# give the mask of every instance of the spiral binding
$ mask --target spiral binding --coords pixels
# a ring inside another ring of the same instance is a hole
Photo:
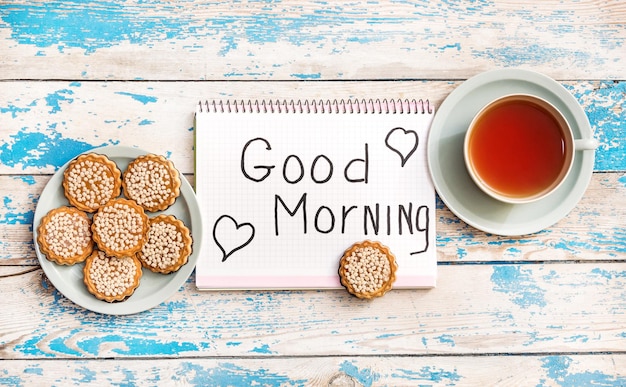
[[[347,113],[352,114],[356,113],[375,114],[433,114],[433,109],[428,99],[424,100],[408,99],[382,100],[378,99],[342,100],[288,100],[246,100],[232,101],[228,100],[208,101],[199,101],[199,112],[220,113],[291,113],[310,114],[327,113],[342,114]]]

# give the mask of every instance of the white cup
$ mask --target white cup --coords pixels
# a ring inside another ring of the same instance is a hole
[[[487,104],[475,115],[465,135],[464,148],[464,159],[469,174],[477,186],[488,195],[502,202],[514,204],[528,203],[542,199],[554,192],[566,179],[572,168],[576,151],[593,150],[599,145],[595,139],[575,139],[571,128],[559,110],[546,100],[532,95],[522,94],[511,94],[496,99]]]

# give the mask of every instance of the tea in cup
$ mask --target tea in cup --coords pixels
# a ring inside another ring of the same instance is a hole
[[[542,199],[556,190],[568,176],[577,150],[591,150],[597,148],[597,142],[592,139],[575,140],[571,129],[566,119],[550,102],[535,96],[523,94],[514,94],[498,98],[481,109],[472,121],[465,135],[464,148],[465,164],[472,179],[483,192],[500,201],[513,204],[533,202]]]

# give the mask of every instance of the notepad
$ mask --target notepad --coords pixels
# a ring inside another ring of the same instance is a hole
[[[361,100],[339,101],[203,101],[197,105],[195,120],[195,188],[201,211],[203,227],[202,246],[196,269],[196,284],[199,289],[318,289],[341,287],[338,271],[340,257],[352,244],[365,240],[379,241],[395,255],[398,266],[395,288],[435,287],[437,272],[435,241],[435,190],[428,171],[426,151],[428,133],[435,107],[426,100],[365,101]]]

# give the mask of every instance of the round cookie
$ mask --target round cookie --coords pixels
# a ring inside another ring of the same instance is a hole
[[[64,172],[63,185],[65,195],[71,205],[83,211],[90,212],[96,212],[98,208],[114,198],[118,197],[121,192],[121,172],[115,163],[106,156],[94,153],[84,154],[79,156],[70,163]]]
[[[83,270],[84,278],[84,282],[89,292],[99,299],[109,302],[123,301],[132,294],[139,285],[142,274],[141,264],[135,256],[115,257],[107,256],[103,251],[95,250],[87,259]]]
[[[94,240],[100,250],[104,251],[107,255],[115,257],[123,257],[136,254],[141,249],[144,244],[149,226],[149,220],[142,207],[138,206],[134,201],[120,198],[109,201],[107,204],[100,207],[98,211],[93,216],[91,228]]]
[[[122,185],[126,197],[134,200],[146,210],[152,212],[161,211],[166,209],[173,204],[180,193],[181,180],[178,172],[171,161],[160,155],[148,154],[137,158],[129,164],[123,176]]]
[[[178,270],[188,261],[188,258],[192,251],[192,238],[188,229],[181,220],[176,219],[173,215],[160,215],[150,220],[150,227],[147,235],[146,242],[137,255],[143,266],[154,272],[165,274],[169,274]]]
[[[342,285],[352,294],[359,298],[369,299],[382,296],[392,288],[393,283],[396,279],[395,274],[397,267],[394,256],[387,247],[378,242],[366,241],[355,244],[346,250],[340,261],[339,274]]]
[[[37,242],[41,251],[49,260],[61,265],[70,265],[84,261],[92,253],[94,244],[90,227],[91,221],[85,212],[79,210],[73,207],[63,206],[50,211],[42,218],[37,230],[38,232]]]

